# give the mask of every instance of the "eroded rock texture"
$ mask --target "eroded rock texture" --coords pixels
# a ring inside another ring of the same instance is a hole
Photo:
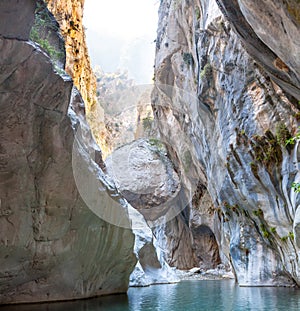
[[[196,180],[197,189],[189,207],[189,217],[185,217],[188,227],[195,228],[205,225],[214,233],[220,252],[220,259],[224,262],[230,262],[240,285],[285,285],[300,284],[300,263],[298,257],[299,251],[294,239],[299,240],[299,197],[291,187],[292,182],[299,181],[299,161],[298,143],[293,146],[285,146],[285,140],[294,135],[299,124],[299,109],[296,103],[299,98],[299,20],[296,8],[300,9],[297,1],[195,1],[185,0],[179,1],[163,0],[159,12],[160,17],[157,41],[155,72],[157,87],[153,94],[153,109],[163,140],[168,142],[168,150],[172,160],[180,173],[180,177],[186,189],[191,189]],[[181,235],[181,229],[172,233],[172,237]],[[165,84],[171,86],[172,90],[167,93]],[[166,246],[169,250],[175,247],[169,242]],[[218,3],[225,15],[221,13]]]
[[[252,1],[236,0],[232,1],[224,0],[216,0],[222,11],[233,26],[237,34],[244,44],[248,53],[260,63],[276,83],[294,97],[300,98],[300,74],[299,59],[300,55],[299,42],[298,38],[299,34],[300,13],[299,12],[299,1],[295,0],[285,0],[273,1],[269,0],[259,1]]]
[[[61,1],[51,0],[46,0],[49,10],[54,14],[60,25],[62,34],[65,40],[67,60],[66,67],[66,71],[72,78],[76,87],[78,88],[85,102],[89,105],[95,104],[96,100],[96,79],[91,67],[90,59],[88,54],[83,23],[82,23],[84,7],[84,0],[78,0],[74,1],[66,0]]]
[[[108,134],[106,130],[103,118],[103,110],[97,102],[96,93],[96,78],[93,72],[86,42],[85,31],[83,23],[84,4],[86,0],[45,0],[49,9],[54,15],[59,23],[61,31],[65,41],[66,57],[66,72],[72,77],[74,84],[79,90],[85,103],[86,107],[87,118],[94,137],[104,154],[106,154],[110,149],[107,143],[108,139],[107,138]]]
[[[30,27],[33,23],[35,4],[33,0],[21,1],[1,1],[0,44],[0,113],[2,121],[0,125],[0,297],[0,303],[11,303],[73,299],[126,291],[130,274],[136,261],[133,251],[134,237],[131,231],[108,224],[96,216],[80,197],[73,176],[72,151],[76,128],[82,127],[86,135],[75,139],[83,146],[78,152],[82,162],[87,168],[96,184],[102,169],[92,160],[82,157],[84,148],[89,148],[99,155],[100,151],[93,141],[85,119],[84,104],[71,79],[67,75],[62,76],[55,72],[50,57],[36,45],[28,40]],[[100,199],[100,207],[108,208],[106,201]],[[17,21],[25,24],[15,26]],[[119,200],[115,192],[115,202]],[[101,165],[101,158],[96,161]]]

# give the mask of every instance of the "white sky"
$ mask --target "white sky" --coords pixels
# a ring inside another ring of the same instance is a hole
[[[84,12],[84,24],[87,29],[87,36],[88,46],[92,61],[93,66],[99,65],[106,71],[114,71],[118,69],[127,69],[132,77],[142,83],[150,83],[153,75],[153,69],[155,45],[153,42],[156,38],[158,11],[159,0],[86,0]]]

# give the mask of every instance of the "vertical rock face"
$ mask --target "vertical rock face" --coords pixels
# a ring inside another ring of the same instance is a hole
[[[300,18],[299,9],[299,1],[295,0],[290,0],[286,1],[280,0],[275,3],[269,0],[259,1],[240,1],[216,0],[222,11],[231,23],[251,56],[261,63],[271,76],[274,81],[291,95],[297,98],[300,98],[300,73],[299,60],[300,54],[298,37],[299,33]]]
[[[241,285],[283,285],[300,284],[300,266],[297,246],[299,226],[299,197],[291,187],[292,182],[299,182],[298,145],[285,146],[285,140],[294,135],[299,124],[299,109],[296,103],[299,98],[299,47],[297,39],[299,35],[299,21],[295,9],[296,1],[283,2],[263,1],[196,1],[187,0],[177,1],[165,0],[161,2],[155,70],[157,87],[153,94],[153,105],[162,138],[169,146],[169,152],[180,173],[180,177],[188,190],[197,179],[197,190],[190,205],[189,226],[194,234],[194,243],[201,243],[196,237],[204,224],[213,232],[219,247],[221,260],[230,262]],[[188,158],[183,141],[188,142],[190,154]],[[172,87],[172,92],[166,92],[162,86],[166,84]],[[180,236],[181,230],[172,234]],[[277,35],[278,28],[283,36]],[[270,14],[265,14],[266,8]]]
[[[87,118],[92,130],[93,134],[103,153],[107,153],[108,149],[106,142],[107,135],[103,119],[103,115],[101,107],[97,105],[96,90],[96,78],[91,67],[90,59],[86,43],[85,32],[82,20],[83,20],[84,4],[85,0],[64,0],[60,1],[54,0],[44,0],[47,2],[49,10],[53,13],[59,23],[62,34],[65,40],[66,56],[66,71],[72,78],[76,87],[78,88],[86,105]]]
[[[82,21],[83,17],[84,4],[84,0],[78,0],[74,1],[68,0],[59,1],[53,0],[47,0],[48,8],[54,15],[59,22],[62,34],[65,40],[67,60],[66,61],[66,71],[72,78],[75,85],[79,90],[85,103],[91,105],[95,104],[96,88],[96,79],[93,73],[91,66],[86,43],[85,34]]]
[[[99,152],[91,137],[85,118],[83,101],[68,75],[60,75],[56,72],[48,55],[32,42],[28,41],[30,29],[34,18],[35,1],[27,0],[21,3],[17,1],[1,1],[0,44],[0,113],[2,121],[0,127],[0,299],[0,303],[11,303],[73,299],[127,291],[130,273],[137,262],[133,253],[134,237],[131,231],[111,225],[97,217],[80,197],[73,175],[72,160],[72,150],[74,140],[92,150]],[[83,146],[77,153],[91,175],[92,180],[99,183],[100,168],[94,161],[82,157]],[[85,128],[86,135],[80,139],[75,137],[75,128]],[[99,189],[100,207],[109,208],[108,203],[102,198]],[[24,23],[15,27],[15,20]],[[119,200],[115,192],[115,201]]]

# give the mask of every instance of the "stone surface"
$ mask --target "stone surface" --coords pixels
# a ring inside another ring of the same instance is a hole
[[[179,278],[178,278],[175,270],[170,267],[166,260],[164,254],[164,250],[160,246],[157,239],[147,224],[144,219],[144,226],[139,229],[134,229],[133,231],[135,235],[135,245],[134,249],[138,259],[138,261],[134,270],[130,276],[130,286],[148,286],[152,284],[174,283],[179,282]]]
[[[298,99],[300,98],[300,71],[299,64],[300,50],[298,37],[300,30],[300,22],[299,15],[300,5],[298,0],[291,0],[287,1],[281,0],[275,2],[270,0],[258,1],[232,0],[217,0],[226,17],[232,24],[245,46],[250,55],[259,62],[272,78],[277,83],[290,95]]]
[[[180,191],[180,182],[178,176],[174,170],[173,166],[166,155],[164,147],[159,141],[141,139],[125,145],[117,149],[107,158],[106,163],[108,173],[114,181],[117,188],[130,204],[140,212],[144,216],[146,220],[153,221],[165,215],[171,207],[170,204]]]
[[[193,244],[193,237],[190,228],[186,222],[182,213],[177,216],[164,224],[155,228],[153,230],[158,242],[157,243],[160,249],[164,250],[163,254],[165,259],[171,267],[174,267],[178,269],[185,270],[195,267],[198,265],[195,255]]]
[[[197,258],[197,262],[196,266],[206,269],[215,268],[221,263],[219,252],[219,248],[214,234],[208,226],[204,225],[201,225],[192,229],[194,244],[195,254]]]
[[[1,0],[0,3],[0,34],[5,35],[5,37],[23,40],[28,40],[29,36],[29,33],[34,21],[34,12],[36,4],[36,0],[24,0],[21,7],[19,4],[19,0],[11,0],[8,7],[7,1]],[[11,23],[7,23],[8,18],[11,21],[17,21],[12,28]]]
[[[163,0],[160,7],[155,69],[156,87],[153,93],[153,105],[155,118],[158,124],[162,140],[166,141],[171,159],[180,175],[183,189],[191,189],[196,180],[197,188],[189,209],[189,217],[185,217],[189,227],[204,225],[208,226],[216,238],[222,262],[231,264],[240,285],[280,285],[289,286],[295,283],[300,284],[298,249],[293,237],[293,223],[295,218],[294,233],[298,241],[298,217],[294,215],[299,205],[299,197],[291,187],[292,182],[299,182],[298,145],[285,147],[285,140],[297,131],[299,109],[295,104],[295,98],[299,100],[299,50],[298,46],[299,27],[294,15],[286,13],[286,7],[283,2],[261,1],[177,1]],[[167,93],[163,84],[168,84],[173,91]],[[278,36],[276,30],[280,19],[279,31],[286,34]],[[176,230],[174,226],[175,236],[180,236],[182,230]],[[190,156],[185,156],[188,144]],[[220,13],[218,3],[225,14]],[[270,26],[275,17],[276,23]],[[266,35],[262,30],[268,30]]]
[[[74,87],[71,79],[67,75],[60,76],[54,69],[50,58],[32,42],[6,38],[7,32],[1,32],[0,45],[0,116],[3,121],[0,125],[0,287],[0,304],[7,303],[30,302],[74,299],[112,293],[126,292],[130,274],[136,262],[133,252],[134,238],[133,231],[114,226],[98,218],[80,196],[73,176],[72,157],[73,142],[77,141],[82,147],[76,151],[82,164],[89,171],[94,184],[102,184],[97,189],[97,195],[101,203],[98,207],[106,209],[111,206],[105,186],[103,173],[101,169],[101,156],[94,160],[84,156],[84,150],[88,148],[99,155],[99,149],[93,141],[89,128],[86,123],[82,98]],[[10,12],[12,8],[12,1],[1,1],[1,22],[8,27],[0,30],[19,29],[15,19],[11,19],[11,15],[3,12]],[[16,12],[33,10],[29,15],[32,19],[34,8],[29,0],[28,4],[13,1]],[[119,207],[121,200],[115,189],[111,187],[110,192]],[[21,37],[28,38],[30,30],[27,26],[27,18]],[[80,127],[84,129],[85,135],[78,138],[74,131]],[[18,22],[23,22],[21,17]]]
[[[153,244],[149,243],[147,243],[138,251],[139,261],[144,271],[148,269],[160,269],[161,267],[161,265],[157,257],[155,248],[154,248]]]
[[[84,6],[85,0],[46,0],[49,9],[54,15],[59,23],[62,35],[65,39],[66,59],[66,71],[72,78],[75,85],[79,90],[85,103],[86,107],[87,118],[91,128],[94,137],[104,154],[106,154],[110,149],[106,142],[108,136],[103,119],[103,110],[97,102],[96,93],[96,78],[92,69],[86,41],[85,32],[82,20],[83,20]]]
[[[65,0],[61,1],[51,0],[46,0],[49,10],[54,14],[60,25],[61,31],[65,41],[67,59],[66,66],[66,71],[72,78],[75,85],[79,90],[85,103],[89,107],[95,104],[96,100],[95,96],[96,88],[96,79],[93,73],[91,66],[87,48],[83,23],[84,0]]]

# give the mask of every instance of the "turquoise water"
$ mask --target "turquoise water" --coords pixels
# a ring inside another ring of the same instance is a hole
[[[58,303],[31,305],[26,305],[11,307],[5,307],[5,311],[97,311],[101,310],[118,311],[198,311],[216,311],[220,310],[241,311],[253,310],[258,311],[269,310],[267,311],[282,310],[289,311],[300,310],[300,290],[287,288],[271,288],[263,287],[241,288],[235,285],[234,281],[230,280],[225,280],[221,281],[184,281],[177,284],[159,285],[141,288],[130,288],[127,295],[117,295],[78,301]]]

